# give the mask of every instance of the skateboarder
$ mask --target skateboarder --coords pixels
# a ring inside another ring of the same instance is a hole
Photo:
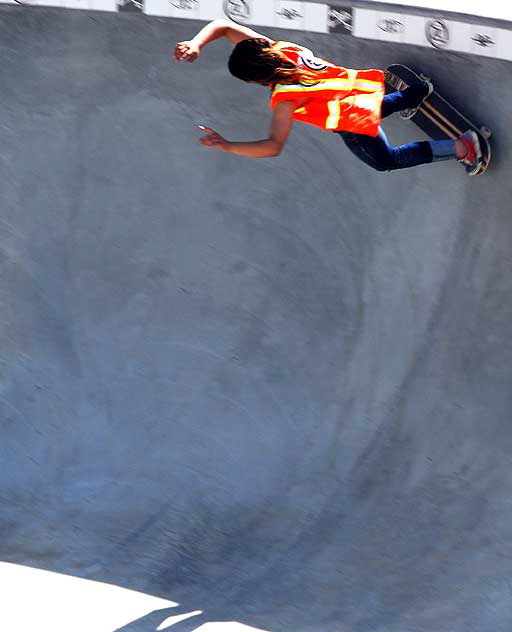
[[[354,70],[344,68],[314,56],[310,50],[292,43],[272,40],[248,28],[220,18],[208,24],[190,41],[179,42],[175,48],[175,61],[195,62],[205,44],[225,36],[236,44],[231,54],[228,66],[232,75],[247,82],[258,83],[271,89],[270,107],[274,110],[269,135],[266,139],[250,142],[230,142],[211,128],[199,126],[207,134],[199,140],[205,147],[212,147],[238,155],[252,157],[278,156],[286,142],[294,119],[340,134],[350,151],[371,167],[379,171],[389,171],[457,158],[471,175],[478,173],[481,157],[481,150],[477,134],[470,130],[455,140],[423,141],[392,147],[380,125],[382,119],[395,112],[417,109],[432,92],[434,86],[425,81],[388,95],[384,91],[384,72],[380,70]]]

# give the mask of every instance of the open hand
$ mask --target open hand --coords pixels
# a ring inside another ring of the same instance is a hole
[[[228,152],[228,141],[219,134],[212,129],[201,125],[200,124],[199,129],[207,134],[200,139],[201,144],[207,147],[214,147]]]
[[[200,53],[199,47],[191,41],[184,41],[176,44],[175,51],[175,58],[178,62],[182,61],[186,61],[190,63],[196,60]]]

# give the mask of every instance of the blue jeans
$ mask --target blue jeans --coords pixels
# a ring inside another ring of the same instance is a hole
[[[342,131],[337,133],[342,137],[349,150],[361,160],[371,167],[379,171],[388,171],[407,168],[423,164],[455,158],[455,148],[454,141],[422,141],[394,147],[390,144],[383,130],[379,127],[379,133],[377,137]],[[382,119],[401,110],[415,107],[420,103],[427,93],[427,87],[425,83],[417,83],[402,91],[398,91],[385,96],[382,105]]]

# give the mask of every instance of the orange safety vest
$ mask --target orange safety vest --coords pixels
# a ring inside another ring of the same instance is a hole
[[[383,71],[375,69],[359,70],[348,69],[314,56],[310,50],[292,43],[279,41],[273,44],[273,48],[283,51],[294,64],[305,67],[318,73],[319,81],[315,85],[292,84],[277,84],[273,85],[270,106],[273,110],[279,102],[308,98],[307,102],[295,111],[292,118],[331,131],[346,131],[373,136],[378,135],[381,118],[381,107],[385,92]]]

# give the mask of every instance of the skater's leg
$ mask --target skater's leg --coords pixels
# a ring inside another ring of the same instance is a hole
[[[431,92],[433,88],[429,82],[418,82],[403,90],[395,92],[385,95],[382,105],[381,116],[385,118],[393,113],[417,108]]]
[[[347,132],[338,132],[351,152],[368,165],[379,171],[388,171],[400,169],[431,163],[434,157],[430,142],[426,141],[412,143],[396,147],[391,146],[383,130],[379,129],[379,135],[375,137]]]
[[[482,152],[477,134],[471,130],[462,135],[458,139],[452,140],[449,139],[445,140],[429,141],[433,157],[432,162],[437,162],[456,159],[466,166],[466,171],[473,175],[478,171],[482,157]]]
[[[474,175],[478,170],[482,154],[478,142],[478,136],[473,132],[467,132],[457,140],[421,141],[394,147],[390,144],[383,130],[380,128],[378,137],[374,137],[348,132],[335,132],[340,135],[351,152],[362,161],[371,167],[379,171],[391,171],[436,162],[457,159],[465,165],[468,173]]]

